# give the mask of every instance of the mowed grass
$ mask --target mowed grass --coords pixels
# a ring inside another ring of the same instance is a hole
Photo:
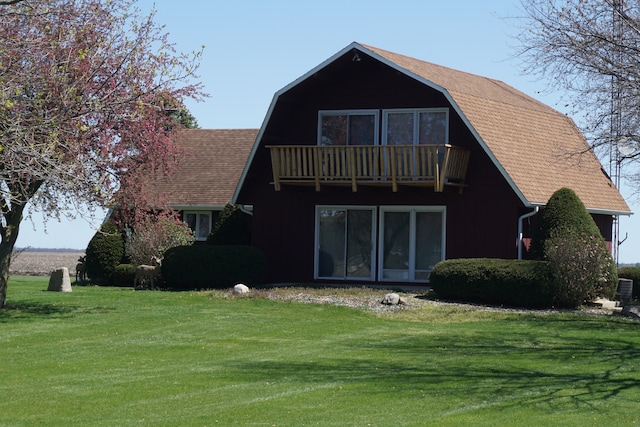
[[[640,322],[623,318],[569,313],[550,315],[482,312],[427,305],[410,311],[381,315],[345,307],[284,302],[252,297],[233,298],[222,292],[182,293],[139,291],[121,288],[74,287],[73,293],[46,292],[47,278],[14,277],[9,286],[8,309],[0,311],[0,426],[131,426],[135,425],[170,426],[264,425],[269,426],[360,426],[489,425],[540,426],[640,425]]]

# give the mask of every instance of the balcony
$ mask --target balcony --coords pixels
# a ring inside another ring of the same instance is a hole
[[[456,186],[461,193],[465,185],[465,181],[470,154],[468,149],[447,145],[401,145],[389,146],[385,145],[367,146],[268,146],[271,156],[275,191],[280,191],[283,185],[303,185],[314,186],[318,192],[323,185],[342,186],[350,186],[355,193],[360,185],[391,187],[395,193],[400,185],[413,186],[432,187],[435,192],[443,192],[445,186]]]

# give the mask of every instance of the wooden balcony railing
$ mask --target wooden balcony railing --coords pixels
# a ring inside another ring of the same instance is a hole
[[[459,187],[461,192],[464,186],[470,154],[468,149],[447,145],[436,145],[316,146],[268,146],[271,156],[275,190],[280,191],[282,185],[313,185],[318,192],[322,185],[350,185],[355,193],[359,185],[390,186],[395,193],[400,185],[433,186],[435,192],[442,192],[447,185]]]

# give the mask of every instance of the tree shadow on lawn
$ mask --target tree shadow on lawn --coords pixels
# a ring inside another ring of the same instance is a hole
[[[569,335],[558,338],[548,338],[551,320],[544,320],[542,328],[532,325],[529,332],[508,332],[508,327],[487,334],[477,330],[472,333],[456,332],[440,335],[417,335],[409,333],[396,339],[350,343],[340,341],[315,360],[244,362],[229,368],[251,372],[255,378],[273,382],[312,383],[333,383],[355,386],[359,394],[400,395],[439,399],[445,394],[450,401],[465,405],[490,401],[503,408],[533,406],[554,410],[597,407],[619,396],[625,400],[640,390],[640,373],[635,367],[640,354],[639,340],[631,336],[610,340],[602,333]],[[569,327],[583,328],[579,321]]]
[[[112,310],[105,307],[95,307],[91,308],[75,305],[48,303],[32,301],[20,301],[18,302],[8,302],[4,308],[0,309],[0,323],[5,323],[11,320],[21,319],[22,320],[35,320],[47,318],[69,318],[80,314],[102,312]]]

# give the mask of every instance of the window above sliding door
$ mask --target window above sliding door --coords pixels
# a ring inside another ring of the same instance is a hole
[[[437,108],[433,109],[405,109],[383,110],[383,144],[390,145],[416,145],[420,144],[441,145],[448,143],[448,132],[449,112],[447,108]]]
[[[318,145],[377,145],[378,143],[379,114],[378,110],[341,110],[337,111],[319,111]]]

